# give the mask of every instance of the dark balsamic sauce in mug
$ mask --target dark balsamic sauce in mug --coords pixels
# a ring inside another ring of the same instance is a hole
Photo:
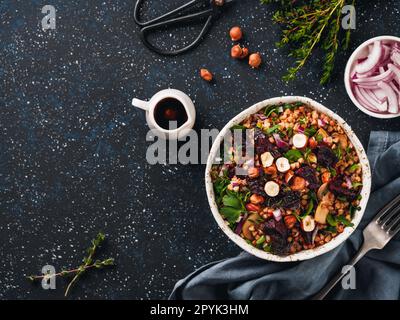
[[[185,108],[182,103],[178,100],[174,98],[166,98],[158,102],[154,110],[154,116],[155,120],[160,127],[167,130],[172,129],[172,130],[180,127],[188,121],[188,116]],[[176,126],[172,124],[170,125],[172,121],[176,122]]]

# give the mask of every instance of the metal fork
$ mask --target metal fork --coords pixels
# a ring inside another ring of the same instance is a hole
[[[353,258],[340,273],[335,276],[318,294],[313,297],[313,300],[323,300],[326,296],[335,286],[367,252],[373,249],[381,249],[400,231],[400,195],[398,195],[381,209],[374,219],[370,222],[363,232],[364,241],[362,246]]]

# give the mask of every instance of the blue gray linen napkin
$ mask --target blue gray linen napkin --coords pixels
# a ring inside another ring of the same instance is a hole
[[[169,299],[304,299],[314,296],[351,258],[362,244],[362,231],[381,207],[397,195],[400,191],[400,132],[371,132],[368,150],[368,155],[372,170],[373,182],[372,193],[364,216],[359,226],[345,243],[328,253],[307,261],[288,263],[278,263],[265,261],[244,252],[236,257],[208,264],[199,269],[177,283]],[[372,250],[356,265],[356,289],[342,290],[340,285],[330,294],[329,299],[400,299],[400,242],[398,236],[382,250]]]

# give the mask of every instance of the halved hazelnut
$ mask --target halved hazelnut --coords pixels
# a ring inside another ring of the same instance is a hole
[[[264,190],[268,196],[273,197],[277,196],[279,194],[280,188],[278,184],[276,182],[272,181],[268,181],[265,185]]]
[[[314,217],[313,219],[311,215],[307,216],[301,221],[301,228],[306,232],[310,232],[314,230],[315,228],[315,222]]]
[[[274,161],[274,158],[270,152],[266,152],[262,154],[260,156],[263,167],[268,167],[272,165]]]
[[[305,134],[299,133],[296,134],[292,136],[294,137],[292,139],[294,147],[295,147],[298,149],[302,149],[307,146],[308,138]]]
[[[290,170],[290,164],[288,159],[283,157],[281,157],[276,160],[276,162],[277,170],[283,173],[288,172],[286,171]]]

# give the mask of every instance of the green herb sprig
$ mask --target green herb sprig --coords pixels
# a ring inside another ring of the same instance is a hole
[[[63,270],[58,273],[50,275],[49,274],[41,275],[33,275],[26,277],[32,281],[36,281],[41,280],[45,278],[56,277],[58,276],[63,277],[67,276],[74,275],[74,276],[68,285],[65,292],[65,296],[68,296],[73,286],[84,273],[91,269],[100,269],[106,267],[115,265],[114,258],[108,258],[104,260],[94,260],[95,252],[104,241],[106,237],[103,233],[98,233],[95,239],[92,240],[91,245],[87,250],[87,256],[83,259],[83,263],[79,267],[72,269],[67,270]]]
[[[337,54],[340,49],[346,50],[349,46],[351,29],[349,29],[342,33],[341,28],[342,8],[348,4],[354,5],[355,0],[312,0],[308,1],[286,0],[260,0],[264,4],[276,3],[280,5],[280,9],[273,14],[273,21],[283,27],[281,40],[277,43],[277,47],[284,47],[291,44],[291,50],[289,55],[296,59],[294,66],[288,69],[288,73],[282,78],[286,81],[293,80],[299,71],[310,58],[313,52],[318,46],[325,52],[325,56],[322,71],[321,84],[327,83],[332,75]]]

